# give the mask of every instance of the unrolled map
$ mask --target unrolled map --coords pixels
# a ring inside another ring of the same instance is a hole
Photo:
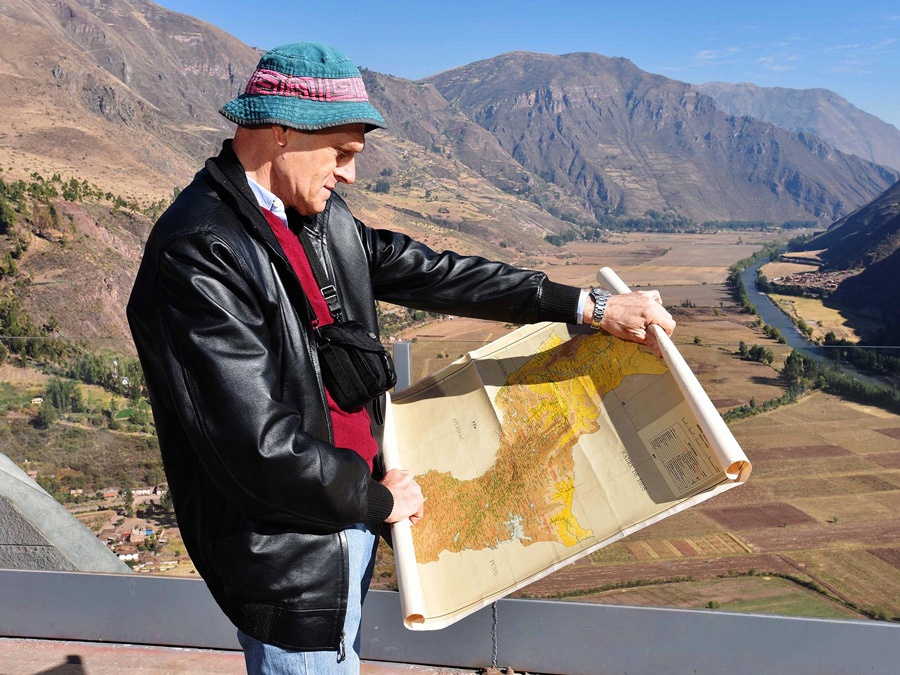
[[[522,328],[472,353],[394,397],[390,406],[383,454],[387,467],[412,470],[426,497],[425,517],[412,528],[407,522],[394,528],[393,535],[405,624],[411,629],[435,629],[447,625],[617,539],[745,481],[751,466],[692,375],[684,376],[685,365],[670,340],[664,345],[665,362],[645,348],[603,333],[557,324],[539,324]]]

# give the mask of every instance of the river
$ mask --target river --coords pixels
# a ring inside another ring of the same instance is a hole
[[[789,317],[772,302],[769,297],[757,290],[755,282],[759,268],[769,261],[767,257],[747,268],[741,273],[741,280],[750,302],[756,309],[758,316],[767,324],[779,330],[786,340],[788,345],[810,358],[816,359],[831,366],[838,362],[827,357],[824,349],[804,336],[791,321]],[[840,363],[841,370],[867,384],[898,390],[897,385],[888,378],[863,373],[847,363]]]
[[[788,316],[773,303],[768,296],[758,291],[755,282],[759,268],[770,261],[765,258],[745,269],[740,277],[750,302],[756,309],[758,316],[767,324],[778,329],[785,338],[789,346],[799,351],[806,356],[825,361],[826,357],[822,348],[809,340],[797,329]]]

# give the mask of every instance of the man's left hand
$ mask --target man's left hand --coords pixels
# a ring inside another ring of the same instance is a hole
[[[394,523],[408,518],[411,524],[414,524],[424,516],[424,498],[420,488],[411,472],[404,470],[395,469],[388,471],[381,483],[390,490],[394,499],[394,508],[385,523]]]

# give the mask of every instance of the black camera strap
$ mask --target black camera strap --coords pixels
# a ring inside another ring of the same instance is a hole
[[[317,285],[325,300],[334,322],[340,322],[344,316],[336,288],[330,279],[328,274],[311,241],[311,235],[304,227],[299,233],[298,237],[302,245]]]

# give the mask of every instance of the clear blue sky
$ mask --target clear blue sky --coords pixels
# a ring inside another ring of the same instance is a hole
[[[557,54],[584,51],[628,58],[642,69],[690,83],[714,81],[751,82],[763,86],[831,89],[860,108],[900,128],[900,3],[896,0],[819,0],[760,0],[744,3],[703,0],[534,1],[530,0],[453,0],[308,2],[301,0],[162,0],[162,6],[209,21],[250,45],[265,49],[296,40],[320,40],[341,49],[360,66],[413,80],[502,53],[519,50]]]

